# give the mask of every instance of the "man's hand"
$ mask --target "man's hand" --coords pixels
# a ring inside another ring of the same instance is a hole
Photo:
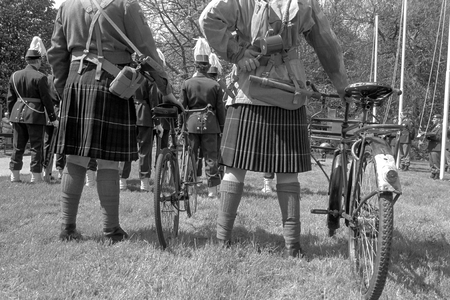
[[[59,122],[60,121],[56,120],[51,122],[54,127],[58,128],[59,124]]]
[[[164,131],[163,127],[159,124],[155,127],[156,134],[157,133],[160,139],[161,138],[162,138]]]
[[[174,93],[171,93],[163,97],[163,102],[165,103],[169,103],[174,105],[177,106],[178,110],[179,113],[184,112],[184,109],[181,103],[177,100],[173,94]]]
[[[258,52],[250,49],[246,49],[244,55],[244,57],[238,61],[237,65],[238,65],[239,70],[246,72],[250,72],[250,71],[254,70],[260,66],[260,62],[257,58],[261,53]]]

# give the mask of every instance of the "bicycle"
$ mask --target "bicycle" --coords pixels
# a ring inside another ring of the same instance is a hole
[[[213,108],[207,107],[202,109],[190,110],[186,110],[178,114],[178,108],[172,104],[160,104],[153,109],[153,118],[158,119],[165,118],[168,122],[170,126],[169,135],[169,147],[159,150],[156,155],[155,180],[153,193],[154,193],[155,224],[159,242],[164,250],[168,245],[178,234],[180,212],[186,212],[188,217],[191,217],[197,210],[198,201],[197,196],[197,184],[199,184],[197,177],[197,162],[192,148],[189,142],[189,135],[186,124],[188,113],[193,112],[208,112]],[[180,123],[179,130],[175,123],[176,119]],[[159,136],[157,144],[161,144]]]
[[[311,117],[311,121],[328,122],[338,122],[342,124],[340,132],[331,137],[338,143],[338,147],[324,150],[334,150],[330,176],[326,178],[329,182],[328,193],[328,209],[312,209],[310,213],[327,215],[328,236],[333,236],[340,225],[340,220],[343,219],[347,229],[349,252],[352,268],[358,279],[364,299],[374,300],[380,297],[385,285],[388,271],[393,233],[393,227],[394,205],[402,193],[400,181],[390,145],[381,137],[400,130],[404,126],[392,124],[381,124],[371,113],[373,108],[382,106],[384,101],[394,93],[402,93],[388,86],[372,83],[356,83],[348,86],[345,90],[347,96],[351,97],[345,104],[343,119],[318,118],[318,112]],[[335,98],[340,96],[317,92],[313,84],[309,84],[313,90],[312,97],[322,100],[322,108],[326,106],[327,98]],[[315,130],[310,128],[311,137],[320,139],[329,138],[331,133],[324,128]],[[359,119],[350,120],[349,115],[354,106],[360,114]]]

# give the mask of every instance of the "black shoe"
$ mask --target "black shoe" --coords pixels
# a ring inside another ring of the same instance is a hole
[[[59,239],[62,241],[82,240],[82,236],[76,229],[76,224],[62,224],[61,229],[62,227],[61,233],[60,231]]]
[[[409,166],[405,166],[404,169],[404,171],[409,171]]]
[[[290,245],[286,245],[286,249],[285,249],[283,257],[286,258],[290,257],[297,258],[302,258],[304,255],[299,242]]]
[[[112,244],[123,241],[124,240],[128,238],[128,234],[119,226],[112,228],[104,229],[104,234],[105,238],[109,240]]]
[[[403,172],[405,169],[405,165],[401,165],[400,168]]]

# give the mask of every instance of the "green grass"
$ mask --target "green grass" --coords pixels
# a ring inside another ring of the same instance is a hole
[[[249,172],[233,235],[237,242],[231,249],[224,249],[215,241],[216,200],[206,199],[206,188],[201,187],[198,211],[190,220],[183,213],[180,223],[180,236],[167,250],[160,250],[154,226],[153,194],[136,192],[139,183],[134,162],[132,176],[128,181],[131,191],[121,192],[121,225],[132,236],[128,241],[111,246],[103,242],[101,232],[101,216],[96,189],[85,187],[78,215],[78,229],[88,238],[81,242],[60,242],[58,238],[60,222],[59,201],[60,187],[59,183],[34,185],[27,183],[11,184],[6,176],[0,178],[0,299],[360,299],[360,295],[349,265],[345,230],[341,228],[335,237],[328,238],[324,215],[310,215],[311,208],[326,208],[327,181],[316,165],[313,171],[299,175],[301,190],[302,247],[306,253],[305,260],[282,259],[283,240],[276,194],[267,195],[262,193],[262,174]],[[413,162],[412,172],[400,172],[404,193],[395,206],[395,227],[391,266],[386,286],[381,299],[450,299],[450,259],[449,255],[450,209],[448,204],[450,191],[449,174],[444,181],[431,180],[425,163]],[[26,175],[22,179],[29,181]]]

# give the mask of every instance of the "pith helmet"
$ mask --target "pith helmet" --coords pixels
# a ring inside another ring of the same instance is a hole
[[[198,37],[196,44],[194,48],[194,58],[195,62],[204,63],[209,64],[209,56],[211,52],[209,45],[206,40],[206,39],[200,37],[199,39]]]
[[[209,69],[207,73],[212,74],[221,74],[222,72],[222,67],[220,63],[219,59],[215,53],[211,53],[209,57],[209,62],[211,66]]]
[[[33,38],[29,48],[26,53],[25,56],[26,59],[36,59],[46,55],[46,49],[40,37],[35,36]]]

